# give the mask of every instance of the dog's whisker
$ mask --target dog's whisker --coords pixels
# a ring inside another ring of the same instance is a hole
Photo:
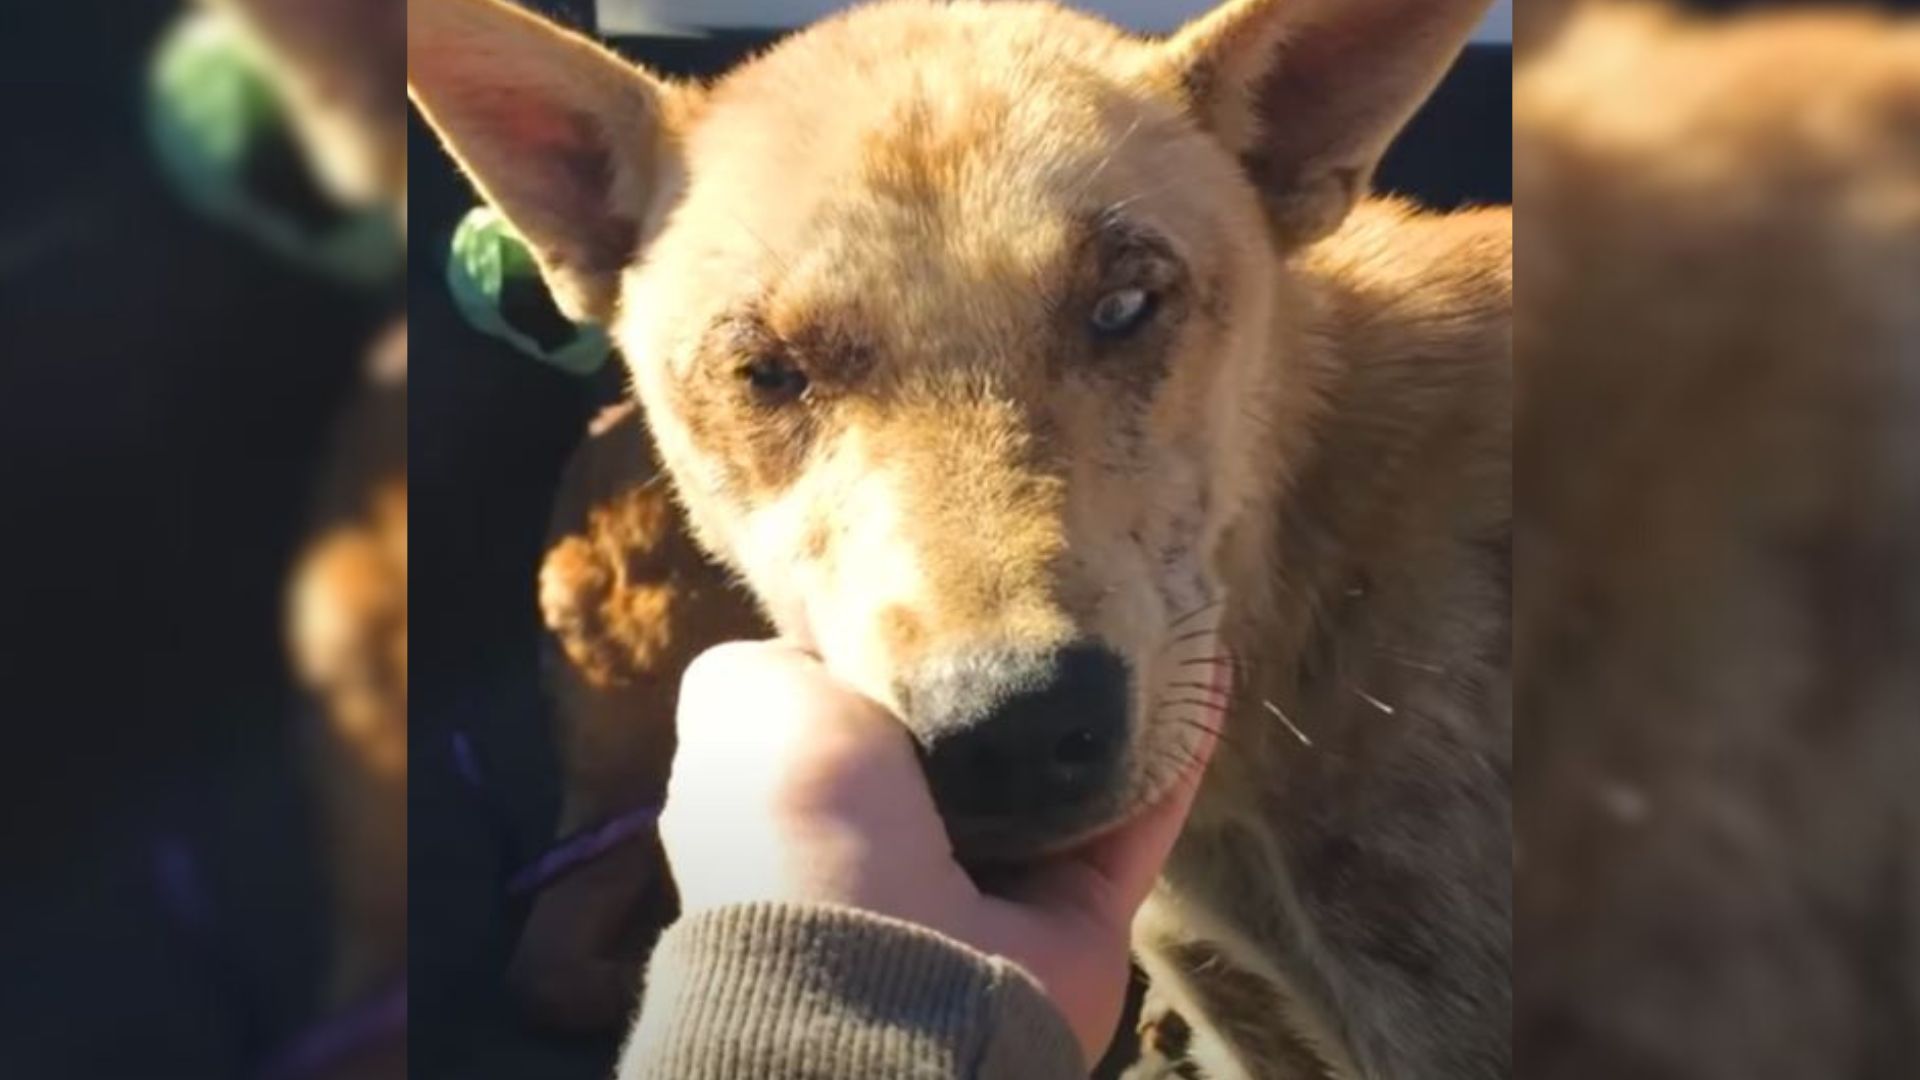
[[[1193,658],[1176,662],[1173,666],[1180,667],[1196,666],[1210,664],[1216,665],[1223,664],[1231,668],[1235,666],[1233,660],[1226,656],[1216,655],[1212,656]]]
[[[1205,655],[1228,655],[1229,651],[1218,639],[1217,631],[1194,631],[1163,642],[1156,656],[1177,661]]]
[[[1157,717],[1162,713],[1172,709],[1188,707],[1224,718],[1231,711],[1225,703],[1212,701],[1169,697],[1158,700],[1149,711],[1149,715]]]
[[[1388,715],[1393,715],[1397,713],[1397,708],[1391,705],[1357,685],[1349,684],[1349,688],[1366,703]]]
[[[1304,745],[1310,748],[1314,745],[1309,736],[1298,726],[1292,721],[1280,707],[1270,700],[1262,698],[1262,705],[1274,716]]]
[[[1202,641],[1197,644],[1187,643],[1186,647],[1179,649],[1163,648],[1160,654],[1168,659],[1177,662],[1200,658],[1215,657],[1232,658],[1232,653],[1217,642]]]
[[[1169,699],[1160,703],[1158,708],[1166,708],[1182,706],[1205,708],[1218,713],[1224,714],[1226,710],[1225,704],[1220,702],[1197,699]]]
[[[1238,744],[1219,728],[1206,724],[1194,719],[1176,716],[1168,718],[1184,726],[1203,732],[1217,739],[1221,744],[1232,748],[1237,751],[1241,749]]]
[[[1172,747],[1162,747],[1156,753],[1153,759],[1154,763],[1169,764],[1173,766],[1175,775],[1197,769],[1202,768],[1204,764],[1197,755],[1191,751]],[[1157,787],[1161,784],[1157,783],[1151,786]]]
[[[1225,600],[1218,600],[1189,611],[1173,619],[1168,626],[1169,631],[1180,629],[1184,625],[1190,621],[1224,607]]]
[[[1174,714],[1167,716],[1168,720],[1205,731],[1211,734],[1224,737],[1224,729],[1208,724],[1197,718]]]
[[[1209,683],[1198,683],[1183,682],[1166,684],[1165,690],[1193,690],[1216,694],[1226,698],[1231,696],[1229,691]]]
[[[1434,674],[1446,674],[1446,667],[1436,662],[1415,657],[1388,649],[1376,647],[1376,652],[1391,662],[1413,669]]]
[[[1158,689],[1160,698],[1164,699],[1192,691],[1214,695],[1210,699],[1223,706],[1230,704],[1232,695],[1228,690],[1207,684],[1186,682],[1162,684]]]
[[[1115,142],[1103,158],[1084,177],[1075,196],[1076,200],[1085,196],[1095,182],[1113,162],[1119,153],[1138,130],[1146,117],[1138,115],[1132,123]]]
[[[1162,194],[1173,186],[1171,182],[1164,182],[1134,193],[1116,201],[1103,209],[1102,214],[1110,217],[1116,215],[1127,207],[1144,199]]]
[[[790,265],[756,230],[737,214],[722,208],[735,225],[759,246],[766,255],[778,266],[782,273],[790,274],[792,269]]]

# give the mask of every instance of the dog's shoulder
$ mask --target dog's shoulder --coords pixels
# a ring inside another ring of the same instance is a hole
[[[1336,233],[1302,254],[1302,267],[1330,290],[1339,332],[1350,335],[1368,330],[1404,334],[1456,332],[1463,344],[1480,335],[1503,333],[1511,316],[1513,288],[1513,219],[1511,207],[1488,206],[1447,213],[1424,211],[1398,198],[1375,198],[1362,203]]]

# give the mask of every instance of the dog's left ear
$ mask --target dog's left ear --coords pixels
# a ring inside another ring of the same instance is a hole
[[[676,119],[691,107],[696,91],[655,78],[581,35],[567,31],[505,0],[408,0],[408,94],[485,198],[512,224],[541,268],[557,306],[575,322],[606,323],[616,306],[621,274],[674,194],[679,174]]]
[[[1281,243],[1291,246],[1319,239],[1337,227],[1364,192],[1385,148],[1441,79],[1488,8],[1490,0],[1232,0],[1179,31],[1164,47],[1189,103],[1201,122],[1237,155],[1266,200]]]

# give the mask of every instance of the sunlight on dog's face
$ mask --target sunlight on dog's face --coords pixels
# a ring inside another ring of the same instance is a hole
[[[1261,324],[1269,261],[1257,201],[1227,155],[1184,116],[1127,41],[1094,23],[1072,38],[1022,38],[1018,24],[880,11],[805,35],[718,88],[687,145],[685,197],[624,288],[620,334],[659,445],[703,540],[744,575],[783,633],[810,641],[836,673],[900,712],[925,747],[936,789],[962,848],[1003,854],[1063,842],[1115,821],[1162,791],[1217,702],[1219,586],[1210,557],[1233,496],[1213,487],[1242,423],[1228,370],[1250,353],[1228,328]],[[782,84],[831,74],[841,84],[809,91],[848,107],[821,117]],[[981,62],[904,68],[896,58],[913,50]]]

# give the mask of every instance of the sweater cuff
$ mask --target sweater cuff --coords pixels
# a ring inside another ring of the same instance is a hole
[[[640,1016],[622,1056],[620,1080],[733,1080],[739,1078],[778,1080],[914,1077],[984,1080],[1035,1080],[1086,1076],[1077,1042],[1061,1016],[1031,977],[1015,965],[913,924],[845,907],[768,902],[723,907],[681,919],[662,936],[651,957]]]

